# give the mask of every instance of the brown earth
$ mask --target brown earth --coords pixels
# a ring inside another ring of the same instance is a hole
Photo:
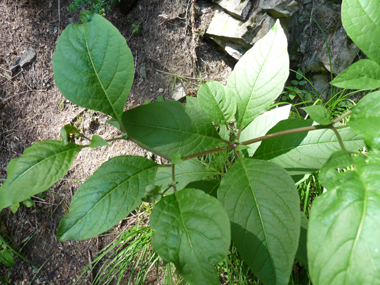
[[[79,12],[70,13],[65,9],[72,2],[68,0],[0,0],[0,178],[6,178],[6,169],[10,160],[20,156],[26,148],[39,141],[59,138],[60,128],[66,124],[71,124],[76,126],[89,136],[96,134],[108,139],[121,135],[119,131],[104,122],[109,118],[99,112],[91,111],[75,105],[66,100],[55,85],[52,68],[52,57],[57,39],[64,29],[72,21],[80,24]],[[142,104],[146,100],[154,101],[162,93],[165,99],[170,100],[174,78],[183,82],[189,94],[193,94],[199,84],[199,74],[205,80],[218,80],[225,84],[235,62],[202,37],[213,14],[211,3],[206,1],[197,1],[195,25],[191,24],[191,0],[139,0],[130,13],[126,17],[115,7],[106,18],[112,22],[126,39],[135,59],[135,80],[126,105],[126,110]],[[61,180],[41,197],[33,197],[35,207],[29,208],[21,205],[16,214],[12,214],[9,209],[4,209],[0,214],[2,236],[7,236],[13,240],[15,249],[22,249],[20,253],[35,264],[35,269],[30,263],[16,257],[16,266],[11,270],[0,263],[0,276],[8,280],[9,284],[73,284],[78,280],[83,268],[93,259],[101,248],[113,240],[116,236],[100,237],[78,242],[60,242],[56,236],[57,227],[62,216],[67,212],[72,196],[82,183]],[[112,157],[124,154],[146,156],[150,158],[151,154],[129,141],[118,141],[112,143],[110,147],[84,150],[79,154],[65,178],[85,180],[105,161]],[[10,66],[29,47],[33,47],[37,54],[36,60],[30,65],[13,74],[9,70]],[[135,212],[108,232],[119,232],[132,226],[141,218],[139,212]],[[152,274],[148,277],[150,284],[160,284],[160,278]],[[133,28],[132,24],[141,25],[141,31],[137,34],[132,33]],[[160,164],[161,159],[152,156]],[[195,65],[194,50],[197,56]],[[128,271],[124,274],[128,277]]]

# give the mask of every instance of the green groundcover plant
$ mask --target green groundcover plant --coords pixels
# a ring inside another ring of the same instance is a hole
[[[113,117],[108,122],[120,130],[123,135],[120,139],[132,140],[142,147],[168,160],[170,164],[160,165],[146,158],[126,155],[113,157],[102,165],[75,193],[69,211],[61,220],[57,234],[60,241],[88,239],[110,229],[144,201],[154,204],[150,219],[153,247],[163,260],[173,263],[183,278],[192,284],[219,284],[215,265],[227,256],[231,240],[244,260],[263,284],[288,284],[295,256],[307,263],[313,284],[380,284],[380,158],[378,152],[380,145],[380,91],[369,93],[351,110],[334,119],[323,106],[312,106],[304,108],[311,120],[289,119],[290,105],[265,112],[281,93],[289,73],[289,61],[286,36],[279,22],[240,59],[228,80],[227,86],[211,81],[201,84],[197,98],[188,98],[186,107],[177,101],[159,101],[123,111],[133,80],[134,70],[133,57],[122,35],[102,16],[85,11],[81,13],[82,24],[70,24],[59,38],[53,58],[53,67],[56,84],[66,98],[83,107],[103,112]],[[62,140],[37,142],[9,163],[7,180],[0,188],[0,209],[16,204],[49,188],[68,171],[75,157],[83,148],[105,146],[110,142],[94,134],[88,146],[70,142],[69,136],[83,136],[75,127],[67,125],[61,129]],[[372,90],[380,87],[380,1],[344,0],[342,6],[343,23],[348,34],[368,57],[348,68],[332,82],[337,87]],[[318,170],[321,184],[328,190],[313,202],[309,222],[300,209],[300,202],[295,183],[305,175]],[[356,152],[366,145],[369,150],[366,155]],[[347,125],[338,123],[350,115]]]

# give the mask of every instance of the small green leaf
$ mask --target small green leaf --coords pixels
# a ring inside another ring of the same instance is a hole
[[[176,153],[174,154],[173,154],[171,162],[173,163],[171,164],[178,164],[182,162],[184,158],[183,155],[179,154],[180,153]]]
[[[325,107],[320,105],[312,105],[314,106],[303,107],[302,109],[309,115],[311,119],[319,124],[324,125],[328,125],[332,123],[332,117],[331,115]]]
[[[156,99],[155,102],[164,102],[165,101],[163,95],[159,95]]]
[[[226,125],[225,124],[221,124],[220,126],[219,133],[220,137],[225,140],[229,141],[230,139],[230,134],[228,130]]]
[[[287,105],[271,110],[263,114],[256,118],[241,132],[240,141],[241,142],[248,140],[266,135],[266,133],[280,121],[288,118],[291,107],[291,105]],[[248,153],[251,157],[260,145],[262,142],[256,142],[258,143],[250,144],[249,147]]]
[[[209,81],[206,83],[202,83],[199,89],[198,94],[198,99],[199,105],[206,113],[211,119],[214,123],[221,124],[226,124],[230,122],[234,116],[236,111],[236,101],[235,96],[232,92],[219,82],[213,81]]]
[[[358,166],[356,171],[341,172],[335,188],[317,197],[313,202],[310,217],[307,242],[309,269],[313,285],[338,284],[380,284],[380,226],[380,201],[379,186],[380,164],[369,164]]]
[[[291,83],[296,86],[300,83],[296,80],[292,80]]]
[[[144,101],[144,105],[146,105],[150,103],[150,101],[151,100],[147,99]]]
[[[338,139],[331,129],[321,129],[307,132],[286,135],[273,138],[263,141],[255,153],[253,157],[259,159],[269,160],[283,167],[292,175],[296,175],[310,173],[321,169],[332,153],[341,149]],[[363,138],[355,133],[351,128],[343,128],[338,130],[346,148],[349,151],[357,151],[364,146]],[[280,122],[266,134],[270,134],[282,131],[298,128],[312,126],[313,120],[307,120],[287,119]]]
[[[380,14],[377,12],[380,11],[380,1],[356,0],[343,0],[341,10],[343,26],[348,35],[354,42],[365,54],[370,59],[375,61],[380,64]]]
[[[296,73],[296,76],[297,80],[301,80],[303,78],[302,73],[302,72],[299,68]]]
[[[27,199],[23,201],[22,202],[23,205],[29,208],[33,207],[34,205],[34,201],[30,198],[28,199]]]
[[[185,107],[180,103],[176,101],[167,101],[163,102],[155,102],[147,105],[143,105],[127,111],[123,115],[123,123],[130,138],[144,148],[157,152],[166,158],[171,159],[173,154],[180,153],[185,156],[216,147],[221,140],[208,116],[197,106]]]
[[[177,182],[176,186],[177,190],[181,190],[188,184],[193,181],[200,180],[218,173],[214,170],[208,168],[196,159],[192,159],[183,162],[175,166],[175,177]],[[158,169],[155,184],[162,186],[163,189],[165,189],[172,184],[172,171],[171,167],[162,167]]]
[[[340,88],[353,89],[373,90],[380,87],[380,65],[373,60],[363,59],[353,64],[346,69],[337,76],[331,83],[333,85]]]
[[[179,198],[177,199],[175,194],[164,197],[154,208],[150,217],[150,225],[154,232],[152,238],[152,244],[157,253],[166,261],[174,263],[177,270],[185,280],[192,284],[219,285],[219,280],[214,265],[226,257],[230,243],[230,225],[227,214],[218,200],[210,196],[199,190],[193,189],[185,189],[177,193]]]
[[[13,268],[15,264],[13,253],[10,249],[5,249],[0,251],[0,263],[1,263],[8,267]]]
[[[292,179],[284,169],[274,163],[248,158],[243,158],[235,163],[224,176],[218,189],[218,198],[226,210],[231,222],[231,231],[234,244],[246,263],[263,284],[288,284],[289,276],[291,272],[295,255],[297,250],[300,231],[300,213],[299,208],[300,202],[297,190]]]
[[[161,191],[161,187],[160,186],[152,185],[148,185],[145,190],[147,191],[142,199],[142,200],[149,203],[155,203],[161,199],[162,197]]]
[[[272,28],[267,35],[261,39],[248,51],[244,55],[235,66],[234,70],[228,80],[227,88],[235,94],[237,103],[236,120],[240,131],[270,106],[275,99],[280,95],[282,91],[289,74],[289,58],[287,48],[287,39],[278,19],[276,23]]]
[[[69,135],[72,134],[80,134],[79,130],[75,127],[70,125],[65,125],[65,126],[61,128],[60,133],[62,139],[65,145],[69,143]]]
[[[135,156],[119,156],[111,159],[106,162],[96,170],[94,174],[77,190],[72,200],[69,213],[64,216],[60,222],[57,234],[58,238],[62,241],[69,240],[81,240],[93,237],[107,230],[124,218],[140,204],[146,190],[146,186],[154,184],[155,176],[158,165],[151,161],[143,157]]]
[[[59,180],[69,170],[76,155],[83,147],[72,143],[65,144],[61,141],[57,141],[47,140],[49,141],[38,142],[26,149],[21,157],[14,159],[8,164],[7,173],[7,179],[4,184],[0,187],[0,209],[22,201],[30,197],[46,190]]]
[[[300,81],[298,84],[301,86],[306,84],[308,82],[306,81]]]
[[[132,54],[126,43],[125,39],[111,23],[101,16],[84,10],[80,15],[83,24],[70,24],[63,32],[59,38],[53,56],[53,68],[55,81],[57,86],[64,96],[72,102],[83,107],[103,112],[115,118],[120,121],[123,110],[130,90],[132,85],[134,74],[134,67]]]
[[[104,146],[109,146],[108,142],[106,141],[101,137],[97,135],[93,135],[92,138],[92,140],[89,146],[89,147],[94,148]]]

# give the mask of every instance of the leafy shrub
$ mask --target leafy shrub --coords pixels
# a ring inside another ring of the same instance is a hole
[[[289,72],[289,62],[286,37],[278,21],[267,35],[242,57],[235,67],[226,86],[216,82],[202,83],[197,98],[189,98],[186,107],[176,101],[161,101],[140,106],[123,112],[133,79],[133,58],[125,40],[115,28],[101,16],[87,12],[81,12],[82,24],[70,24],[59,38],[53,58],[53,67],[56,84],[66,98],[83,107],[103,112],[113,117],[107,122],[121,130],[124,139],[132,140],[142,147],[169,160],[169,165],[159,165],[143,157],[125,156],[115,157],[104,163],[75,193],[69,211],[60,222],[57,235],[61,241],[87,239],[106,231],[136,208],[143,200],[155,204],[149,221],[153,231],[152,244],[157,253],[167,262],[172,262],[183,277],[192,284],[219,284],[214,265],[227,256],[231,239],[242,257],[263,284],[287,284],[295,256],[307,263],[313,284],[378,284],[380,273],[380,212],[380,195],[379,186],[380,162],[378,157],[380,116],[380,91],[370,93],[350,111],[334,119],[323,106],[313,106],[305,108],[311,119],[305,120],[288,119],[290,105],[265,112],[281,93]],[[81,135],[75,127],[66,125],[61,130],[62,141],[47,141],[35,143],[19,158],[12,160],[8,166],[8,178],[0,188],[0,209],[13,205],[49,188],[68,171],[77,153],[84,148],[108,145],[106,140],[94,135],[89,145],[78,145],[68,141],[68,134]],[[363,13],[359,25],[379,36],[380,16],[369,17],[370,11],[380,11],[380,2],[369,1],[370,5],[360,5],[360,0],[344,0],[343,5],[343,22],[348,33],[369,57],[360,70],[356,70],[356,63],[332,82],[337,86],[372,89],[379,87],[380,61],[380,45],[371,44],[376,37],[361,32],[352,22],[353,14]],[[295,185],[304,175],[321,169],[319,177],[327,192],[313,202],[309,223],[300,210],[300,200]],[[367,156],[357,155],[356,151],[364,146],[363,136],[371,150]],[[341,120],[351,114],[348,125],[338,124]],[[348,167],[348,172],[339,170]]]
[[[73,0],[73,3],[66,8],[70,11],[78,10],[86,6],[89,6],[89,10],[98,14],[103,15],[104,15],[111,11],[111,5],[117,2],[117,1],[120,2],[120,0]]]

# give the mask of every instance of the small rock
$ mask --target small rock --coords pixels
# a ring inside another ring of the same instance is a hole
[[[71,17],[69,17],[68,20],[70,24],[73,23],[73,18]]]
[[[16,60],[11,66],[10,69],[12,73],[15,73],[20,66],[22,68],[30,64],[36,59],[36,53],[32,47],[29,47],[23,54],[23,55]]]
[[[173,93],[172,98],[177,101],[181,101],[185,99],[186,95],[186,91],[182,83],[177,83],[175,86]]]
[[[158,93],[163,93],[164,91],[164,89],[163,88],[159,88],[158,91]]]
[[[298,9],[298,4],[296,1],[292,0],[261,0],[259,7],[266,11],[268,11],[272,16],[277,18],[286,17],[291,17],[299,8]]]
[[[214,0],[214,2],[215,2],[224,9],[230,14],[242,20],[245,20],[247,16],[252,5],[251,1],[249,0],[242,0],[244,1],[238,0]]]

